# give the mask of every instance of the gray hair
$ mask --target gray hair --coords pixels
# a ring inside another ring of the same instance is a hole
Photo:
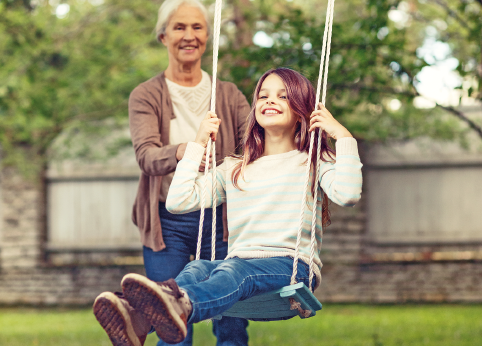
[[[180,6],[184,4],[198,8],[204,16],[206,21],[207,26],[208,34],[210,33],[210,22],[208,12],[205,6],[198,0],[165,0],[159,9],[158,14],[158,18],[157,23],[155,27],[156,37],[158,41],[160,41],[159,37],[161,34],[165,34],[168,23],[173,14],[177,11]]]

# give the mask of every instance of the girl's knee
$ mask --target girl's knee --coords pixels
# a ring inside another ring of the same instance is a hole
[[[227,279],[231,279],[239,283],[243,280],[244,277],[242,273],[243,271],[238,262],[236,259],[230,259],[224,261],[213,270],[211,274],[212,276],[217,274],[218,275],[222,275],[226,277]]]
[[[212,270],[210,263],[210,261],[202,260],[195,260],[190,262],[185,266],[184,271],[196,272],[200,272],[204,273],[209,272]]]

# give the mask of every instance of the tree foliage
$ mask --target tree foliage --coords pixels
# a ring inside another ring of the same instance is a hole
[[[127,117],[127,102],[130,91],[139,83],[157,74],[167,66],[167,52],[155,39],[153,30],[160,1],[132,0],[0,0],[0,143],[3,165],[15,165],[25,171],[37,172],[46,165],[48,151],[54,139],[63,132],[64,146],[71,146],[75,156],[86,157],[92,153],[92,142],[104,137],[115,128],[125,126]],[[457,70],[467,82],[461,87],[466,96],[482,99],[481,88],[482,7],[481,0],[423,0],[404,2],[397,0],[339,0],[336,4],[327,94],[327,106],[357,137],[372,141],[392,139],[403,140],[424,135],[445,139],[454,139],[461,135],[459,118],[477,131],[481,125],[466,117],[457,109],[440,105],[431,109],[417,109],[413,101],[418,96],[416,75],[430,63],[417,53],[426,38],[426,28],[436,28],[435,38],[450,45],[453,55],[460,63]],[[235,82],[249,99],[259,76],[268,69],[278,66],[293,67],[316,83],[323,35],[326,1],[300,0],[289,2],[282,0],[226,0],[223,11],[222,44],[218,77]],[[410,24],[401,26],[389,19],[389,12],[404,5]],[[274,43],[269,49],[252,44],[253,35],[260,31],[271,37]],[[79,143],[77,132],[92,134],[86,142]],[[203,67],[210,71],[209,49],[203,60]],[[58,5],[69,5],[68,14],[58,14]],[[400,102],[401,108],[392,107],[394,98]],[[442,108],[459,117],[447,117]]]
[[[451,51],[447,57],[455,57],[459,63],[456,70],[464,81],[460,86],[460,98],[472,98],[479,101],[479,106],[482,99],[482,0],[420,0],[413,6],[408,8],[407,12],[414,28],[420,30],[433,39],[443,42],[449,45]],[[481,119],[473,119],[455,108],[438,104],[436,105],[454,115],[466,124],[482,139],[482,124]],[[417,80],[413,80],[415,85]]]
[[[88,131],[99,137],[112,129],[98,124],[109,117],[111,126],[124,124],[127,117],[127,99],[134,86],[158,73],[165,65],[166,53],[160,50],[152,32],[158,4],[139,0],[117,0],[96,6],[84,1],[70,2],[70,10],[64,19],[55,14],[56,7],[42,1],[34,8],[25,5],[24,1],[13,1],[0,3],[0,134],[0,145],[3,151],[3,165],[17,165],[21,170],[34,172],[45,165],[49,147],[54,139],[62,132]],[[85,155],[92,143],[76,144],[76,155]]]
[[[372,141],[392,139],[403,140],[424,135],[442,139],[463,138],[460,123],[455,117],[447,117],[444,110],[448,110],[466,122],[471,120],[459,116],[460,112],[453,108],[440,105],[432,109],[419,109],[414,106],[414,101],[418,96],[416,75],[425,67],[431,65],[417,52],[426,38],[424,29],[437,21],[448,20],[448,29],[455,30],[447,18],[433,14],[433,9],[427,5],[419,12],[415,6],[406,14],[413,17],[413,25],[401,26],[389,19],[388,12],[395,9],[403,2],[390,0],[351,0],[343,2],[338,1],[335,5],[332,46],[327,93],[327,106],[338,117],[360,138]],[[249,11],[250,15],[246,17],[254,31],[263,31],[274,40],[272,47],[264,48],[254,46],[236,47],[236,33],[228,35],[230,44],[223,52],[223,67],[221,71],[224,78],[233,80],[248,94],[252,91],[258,77],[267,69],[278,66],[288,66],[300,71],[313,81],[317,81],[324,28],[325,2],[311,0],[303,3],[304,8],[317,8],[316,15],[301,10],[289,3],[265,0],[261,1],[257,11]],[[466,21],[475,27],[471,37],[464,37],[460,43],[468,50],[472,47],[468,56],[456,55],[461,58],[459,67],[467,65],[464,61],[480,61],[480,53],[474,49],[481,40],[479,27],[480,17],[468,16]],[[431,14],[432,19],[422,22],[417,19],[425,13]],[[398,100],[402,106],[398,109],[393,109],[393,100]],[[481,129],[475,124],[474,129]]]

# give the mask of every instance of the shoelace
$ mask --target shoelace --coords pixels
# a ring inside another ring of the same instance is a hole
[[[126,299],[123,293],[124,292],[114,292],[115,295],[120,298],[125,300]]]
[[[183,297],[183,295],[174,279],[171,278],[166,281],[162,282],[158,282],[158,285],[162,286],[160,287],[164,286],[170,289],[172,291],[165,290],[166,293],[171,295],[177,299],[179,299]]]

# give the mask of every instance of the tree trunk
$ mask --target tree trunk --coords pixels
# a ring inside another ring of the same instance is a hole
[[[254,23],[250,22],[249,19],[248,13],[253,10],[253,4],[248,0],[233,0],[232,4],[233,8],[233,21],[236,26],[236,30],[235,39],[233,43],[233,48],[238,49],[242,47],[250,46],[252,44],[252,40]]]

